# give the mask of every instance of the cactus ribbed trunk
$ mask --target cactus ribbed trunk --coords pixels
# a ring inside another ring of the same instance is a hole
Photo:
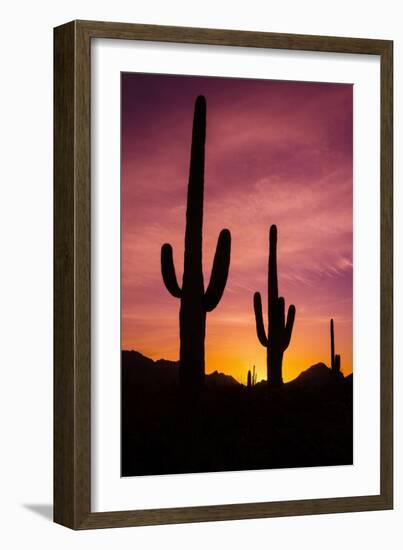
[[[334,342],[334,323],[333,319],[331,319],[330,323],[330,327],[331,345],[331,366],[332,370],[334,369],[335,361],[335,356],[334,349],[335,351]]]
[[[277,387],[283,385],[282,370],[282,365],[284,352],[288,347],[291,337],[295,316],[295,305],[290,305],[287,315],[287,320],[285,320],[285,307],[284,298],[278,296],[277,257],[277,227],[273,224],[270,229],[269,242],[268,283],[268,322],[267,337],[264,325],[262,307],[262,302],[260,293],[256,292],[254,296],[254,308],[255,312],[257,336],[261,344],[267,348],[267,379],[270,386]]]
[[[213,310],[218,304],[224,291],[229,269],[231,241],[230,232],[226,229],[221,231],[217,245],[209,285],[206,292],[204,288],[202,257],[202,247],[205,147],[206,129],[206,102],[204,96],[199,96],[196,101],[194,113],[187,201],[184,260],[182,287],[178,285],[174,268],[172,247],[168,244],[163,245],[161,251],[161,269],[164,282],[170,293],[181,300],[179,317],[180,321],[180,358],[179,375],[181,388],[191,395],[198,391],[203,384],[205,373],[205,353],[204,349],[206,326],[206,313]]]
[[[282,372],[283,352],[277,349],[269,344],[267,355],[267,375],[271,385],[274,386],[279,386],[283,384]]]
[[[180,362],[179,373],[181,385],[187,387],[199,386],[203,382],[205,369],[204,345],[205,339],[206,312],[203,306],[204,290],[204,284],[202,266],[202,239],[203,217],[204,187],[204,170],[206,115],[205,101],[198,100],[194,114],[187,201],[185,240],[181,306],[180,307]]]
[[[180,313],[180,354],[179,373],[180,383],[182,387],[193,388],[197,388],[203,383],[205,374],[205,338],[206,314],[198,305],[195,301],[187,301],[181,302]]]
[[[331,318],[330,325],[331,347],[331,370],[335,373],[339,373],[341,368],[341,359],[339,354],[335,354],[334,330],[334,322]]]
[[[278,308],[278,288],[277,265],[277,229],[273,230],[273,225],[270,230],[269,241],[269,254],[268,277],[268,315],[269,319],[268,338],[267,363],[267,379],[271,381],[272,386],[278,386],[283,384],[282,372],[283,350],[280,345],[281,337],[281,331],[283,327],[277,322]]]

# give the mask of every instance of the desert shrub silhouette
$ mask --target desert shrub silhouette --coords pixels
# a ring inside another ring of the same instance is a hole
[[[278,296],[277,257],[277,228],[275,224],[270,227],[269,244],[268,287],[268,324],[267,337],[264,325],[261,296],[259,292],[254,293],[254,306],[257,336],[261,344],[267,348],[267,379],[269,386],[276,387],[283,385],[282,370],[282,364],[284,351],[288,348],[290,341],[293,328],[296,310],[294,305],[289,305],[287,316],[287,320],[285,320],[285,305],[284,298]]]
[[[204,285],[202,261],[202,241],[204,186],[205,144],[206,132],[206,99],[202,96],[198,96],[195,103],[187,200],[184,261],[182,287],[178,285],[175,270],[171,244],[164,244],[161,249],[161,266],[162,276],[166,287],[173,296],[180,299],[180,357],[179,378],[181,388],[192,394],[197,393],[203,384],[205,373],[205,353],[204,349],[206,321],[206,313],[212,311],[218,304],[224,291],[229,271],[231,244],[231,236],[228,229],[223,229],[218,238],[209,285],[205,291]]]
[[[247,375],[247,387],[248,389],[253,387],[256,383],[256,376],[255,365],[253,365],[253,369],[252,372],[249,368]]]

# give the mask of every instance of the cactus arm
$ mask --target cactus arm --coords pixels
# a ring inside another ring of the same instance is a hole
[[[279,297],[276,305],[277,321],[279,331],[283,332],[283,330],[285,326],[285,302],[283,297]]]
[[[257,336],[262,346],[267,347],[268,345],[268,339],[266,336],[264,325],[262,309],[262,302],[260,293],[256,292],[254,295],[254,308],[256,323],[256,328]]]
[[[287,315],[287,319],[284,331],[283,350],[287,349],[289,345],[293,328],[295,317],[296,309],[294,305],[290,305],[288,309]]]
[[[173,296],[177,298],[181,298],[182,293],[177,281],[173,259],[173,255],[172,246],[169,244],[164,244],[161,249],[161,271],[164,283],[167,289]]]
[[[226,284],[229,270],[231,246],[231,236],[228,229],[223,229],[220,234],[217,245],[209,284],[204,297],[204,303],[206,311],[209,312],[213,310],[218,304],[223,294]]]

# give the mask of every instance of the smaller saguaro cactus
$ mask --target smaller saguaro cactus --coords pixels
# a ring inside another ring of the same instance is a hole
[[[256,373],[255,369],[255,365],[253,365],[252,380],[252,385],[253,387],[256,383],[257,376]]]
[[[252,371],[248,370],[247,379],[247,388],[250,389],[252,385],[252,379],[251,372]]]
[[[285,305],[284,298],[278,296],[277,257],[277,228],[275,224],[270,227],[269,245],[268,288],[268,323],[267,336],[264,325],[261,296],[259,292],[254,293],[254,309],[255,313],[257,337],[262,345],[267,348],[267,376],[268,386],[277,387],[283,385],[282,372],[282,368],[283,354],[289,345],[293,328],[295,316],[295,305],[290,305],[288,309],[287,318],[285,316]]]
[[[335,354],[334,333],[334,321],[335,320],[331,319],[330,324],[331,346],[331,368],[332,372],[337,373],[339,373],[341,368],[341,359],[339,354]]]

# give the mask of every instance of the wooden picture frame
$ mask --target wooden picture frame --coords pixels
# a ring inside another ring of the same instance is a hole
[[[101,528],[239,519],[391,509],[393,505],[393,415],[392,401],[393,307],[392,303],[393,239],[392,233],[393,179],[393,42],[382,40],[299,35],[84,21],[73,21],[54,29],[54,354],[54,521],[73,529]],[[279,49],[363,54],[380,56],[381,72],[381,379],[381,449],[380,494],[350,497],[144,510],[91,512],[90,491],[91,468],[90,445],[91,424],[90,363],[91,350],[90,233],[91,209],[90,182],[90,83],[91,79],[90,46],[93,38],[101,38]]]

